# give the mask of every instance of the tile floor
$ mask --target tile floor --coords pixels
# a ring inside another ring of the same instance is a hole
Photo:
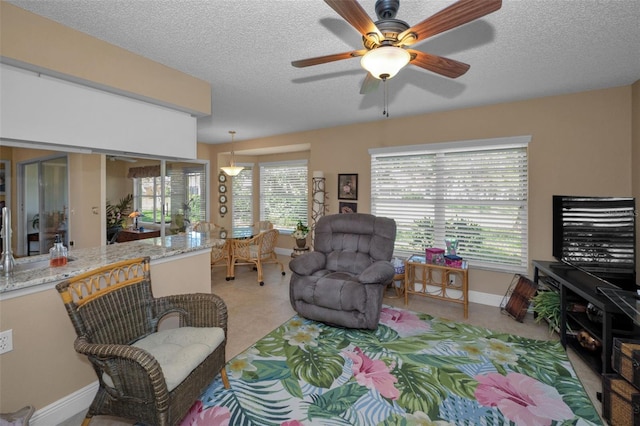
[[[285,267],[286,274],[283,278],[276,264],[265,266],[265,286],[258,286],[256,273],[248,267],[239,267],[236,271],[236,279],[232,281],[225,281],[225,268],[216,267],[212,271],[212,292],[221,296],[227,304],[229,316],[228,326],[227,359],[231,359],[287,320],[295,314],[289,303],[289,285],[290,273],[287,267],[289,259],[285,256],[279,256]],[[499,308],[471,303],[469,307],[469,318],[464,320],[462,305],[412,295],[406,307],[403,298],[385,298],[386,304],[429,314],[509,333],[536,339],[557,339],[557,335],[550,336],[546,324],[537,324],[529,313],[521,324],[501,313]],[[597,410],[601,413],[601,405],[595,394],[601,390],[601,383],[598,375],[588,367],[570,349],[569,357],[575,369]],[[92,419],[91,426],[125,426],[133,423],[110,417],[99,416]],[[85,416],[82,411],[61,424],[61,426],[79,426]],[[387,294],[392,297],[395,293],[390,290]]]

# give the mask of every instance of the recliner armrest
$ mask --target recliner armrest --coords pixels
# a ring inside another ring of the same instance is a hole
[[[395,274],[395,270],[389,261],[376,261],[364,270],[358,277],[359,282],[363,284],[388,284],[393,278]]]
[[[311,275],[317,271],[325,268],[326,262],[326,256],[320,252],[314,251],[297,257],[291,260],[289,264],[290,270],[298,275],[305,276]]]

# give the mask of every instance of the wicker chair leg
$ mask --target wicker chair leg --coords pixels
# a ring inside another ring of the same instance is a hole
[[[225,389],[229,389],[230,387],[230,386],[226,370],[224,366],[222,367],[220,374],[221,372],[221,376],[223,384]]]
[[[263,285],[264,281],[263,280],[263,271],[262,264],[263,263],[259,262],[257,263],[258,279],[258,283],[259,281],[260,285]]]
[[[88,416],[83,419],[82,426],[88,426],[90,423],[92,419],[92,417],[88,417]]]

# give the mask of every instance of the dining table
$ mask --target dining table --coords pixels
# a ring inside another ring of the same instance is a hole
[[[226,235],[227,244],[226,242],[225,246],[227,250],[227,266],[226,281],[232,280],[236,277],[231,274],[231,269],[233,257],[234,240],[244,240],[252,238],[257,234],[253,226],[242,226],[240,227],[232,227],[231,232]]]

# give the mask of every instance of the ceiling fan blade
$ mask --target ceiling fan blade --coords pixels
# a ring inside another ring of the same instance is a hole
[[[372,40],[377,44],[382,41],[384,37],[373,21],[359,3],[355,0],[325,0],[326,3],[344,19],[364,36],[370,39],[369,34],[375,34],[378,39]]]
[[[417,24],[399,34],[398,39],[404,45],[410,45],[472,21],[500,9],[502,4],[502,0],[460,0],[455,3]],[[415,34],[415,37],[407,37],[411,33]],[[406,36],[407,39],[403,41]]]
[[[466,73],[470,67],[468,64],[443,57],[429,54],[415,50],[407,49],[411,56],[410,64],[415,65],[441,75],[452,78],[456,78]]]
[[[360,50],[329,55],[317,57],[294,61],[292,61],[292,65],[299,68],[304,67],[326,63],[350,58],[362,56],[368,51],[363,49]]]
[[[366,94],[370,93],[374,91],[378,88],[380,80],[374,77],[371,73],[367,73],[360,90],[360,94]]]

